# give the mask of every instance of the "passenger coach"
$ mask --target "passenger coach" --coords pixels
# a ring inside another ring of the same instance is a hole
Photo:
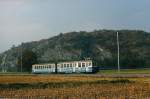
[[[92,61],[90,60],[84,60],[82,61],[75,61],[65,62],[61,62],[57,64],[57,69],[59,73],[85,73],[88,72],[86,73],[90,72],[88,73],[92,72]]]
[[[35,64],[33,65],[32,66],[32,73],[55,73],[55,64]]]

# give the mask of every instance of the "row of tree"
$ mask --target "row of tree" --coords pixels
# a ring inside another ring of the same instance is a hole
[[[18,57],[17,66],[18,71],[23,72],[31,72],[32,68],[32,65],[38,62],[37,60],[37,56],[36,53],[35,53],[32,51],[27,49],[22,52],[22,56]]]

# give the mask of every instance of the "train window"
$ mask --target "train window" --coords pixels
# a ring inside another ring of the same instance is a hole
[[[66,64],[64,64],[64,67],[66,67]]]
[[[72,67],[72,63],[70,63],[70,67]]]
[[[57,65],[58,69],[60,66],[58,63]]]
[[[88,67],[88,63],[86,63],[86,67]]]
[[[61,68],[63,68],[63,64],[61,64]]]
[[[74,63],[74,66],[76,66],[76,63]]]
[[[67,64],[67,67],[69,67],[69,64]]]
[[[50,66],[46,66],[46,69],[50,68],[48,67]]]
[[[82,67],[85,67],[85,63],[82,63]]]
[[[89,62],[89,66],[93,65],[91,64],[93,63]]]
[[[78,67],[81,67],[81,63],[78,63]]]

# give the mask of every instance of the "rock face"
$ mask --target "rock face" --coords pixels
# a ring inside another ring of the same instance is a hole
[[[16,65],[18,58],[21,54],[21,47],[23,51],[24,50],[27,49],[31,50],[37,54],[39,64],[40,63],[44,63],[60,61],[77,60],[79,60],[90,57],[94,61],[94,65],[98,65],[102,68],[116,68],[117,60],[117,54],[116,35],[116,31],[112,30],[98,30],[91,32],[87,32],[83,31],[79,32],[62,33],[57,36],[51,38],[33,42],[23,43],[22,46],[20,45],[16,47],[13,47],[5,52],[0,54],[0,63],[2,63],[2,61],[5,55],[7,55],[5,62],[5,66],[7,69],[7,71],[17,71]],[[121,30],[119,31],[120,51],[120,59],[122,68],[133,68],[150,67],[150,33],[145,32],[143,31],[125,30]]]

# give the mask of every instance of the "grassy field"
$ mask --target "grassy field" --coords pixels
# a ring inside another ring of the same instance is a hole
[[[114,70],[98,70],[100,71],[96,73],[99,74],[150,74],[150,68],[147,68],[143,69],[121,69],[119,73],[117,69],[116,70],[112,69]],[[0,75],[19,75],[17,74],[22,75],[26,75],[31,74],[33,73],[27,72],[5,72],[7,73],[0,72]]]
[[[150,69],[148,68],[146,69],[121,69],[119,73],[117,70],[101,70],[97,73],[100,74],[150,74]]]
[[[2,76],[0,76],[0,97],[3,98],[10,98],[19,99],[23,98],[30,99],[146,99],[150,98],[150,78],[107,78],[103,77],[83,76],[79,76],[55,75],[19,75],[21,76],[14,75],[12,76],[8,75]]]

